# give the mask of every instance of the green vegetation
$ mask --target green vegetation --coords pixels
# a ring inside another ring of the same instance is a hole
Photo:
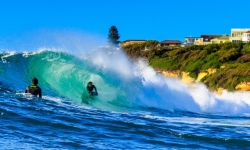
[[[210,68],[218,70],[214,73],[206,76],[201,80],[212,90],[215,90],[221,87],[231,91],[235,90],[235,86],[242,82],[250,82],[250,43],[235,43],[213,44],[202,46],[197,46],[197,45],[186,47],[182,47],[174,49],[169,49],[157,50],[157,41],[149,41],[139,44],[135,44],[124,47],[123,48],[126,53],[133,58],[146,57],[149,61],[150,65],[154,68],[158,70],[167,70],[172,71],[176,70],[189,72],[191,77],[196,78],[200,72],[205,71]],[[149,50],[144,50],[146,46]]]

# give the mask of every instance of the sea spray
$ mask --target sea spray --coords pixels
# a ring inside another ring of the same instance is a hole
[[[193,86],[189,86],[181,82],[177,79],[171,79],[167,77],[163,77],[155,72],[152,68],[145,63],[142,63],[142,66],[146,66],[143,69],[143,76],[145,80],[144,87],[148,84],[151,84],[147,87],[154,87],[152,91],[159,88],[160,93],[155,92],[158,98],[159,99],[155,100],[158,104],[157,108],[162,108],[165,106],[171,106],[175,109],[200,113],[207,113],[216,114],[231,115],[250,114],[250,92],[242,92],[238,91],[232,92],[228,92],[224,91],[221,95],[214,94],[208,90],[206,86],[202,83],[198,83]],[[144,96],[143,100],[147,100],[148,96]],[[151,100],[147,103],[155,104]],[[154,97],[156,96],[151,96]]]

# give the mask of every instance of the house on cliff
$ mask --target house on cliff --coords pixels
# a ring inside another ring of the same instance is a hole
[[[165,48],[170,49],[176,48],[181,46],[182,42],[178,40],[163,40],[165,41],[159,42],[158,46],[157,44],[158,49],[167,49]]]
[[[197,41],[199,41],[199,37],[185,37],[184,40],[185,38],[185,42],[181,44],[181,48],[182,47],[190,46],[195,45],[193,44]]]
[[[210,44],[220,44],[224,43],[229,42],[229,37],[231,36],[227,35],[223,35],[220,37],[218,37],[210,40]]]
[[[243,34],[242,41],[245,43],[250,42],[250,30],[244,33]]]
[[[243,36],[247,34],[247,33],[246,32],[250,31],[250,28],[232,28],[231,31],[231,35],[229,39],[230,42],[239,42],[244,40],[245,43],[247,39],[247,38]],[[244,34],[245,32],[246,34]]]
[[[211,43],[210,41],[215,38],[221,37],[223,35],[201,35],[199,39],[199,40],[196,41],[195,40],[194,45],[207,45]]]

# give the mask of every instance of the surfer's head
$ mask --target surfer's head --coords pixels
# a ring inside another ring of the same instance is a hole
[[[33,78],[32,80],[32,84],[35,85],[39,84],[38,83],[38,79],[37,78]]]
[[[92,82],[88,82],[88,86],[92,86]]]

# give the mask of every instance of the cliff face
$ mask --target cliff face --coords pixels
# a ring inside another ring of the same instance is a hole
[[[157,71],[157,72],[162,74],[162,75],[167,77],[178,78],[183,82],[189,85],[193,85],[199,82],[201,82],[201,79],[208,75],[212,74],[216,72],[216,69],[209,69],[207,70],[199,73],[197,79],[195,79],[189,76],[189,72],[177,71],[171,71],[165,70]],[[240,91],[250,91],[250,82],[242,82],[236,86],[235,89],[235,90]],[[226,89],[220,88],[215,92],[219,94]]]
[[[157,71],[157,72],[162,74],[164,76],[169,77],[178,78],[181,74],[181,72],[179,71],[170,71],[164,70],[162,71]]]
[[[197,79],[195,79],[189,76],[189,72],[179,71],[170,71],[166,70],[158,71],[157,72],[162,74],[163,76],[177,78],[181,79],[181,81],[183,81],[185,83],[190,84],[200,82],[202,78],[206,76],[215,72],[216,72],[216,69],[208,69],[208,70],[204,72],[200,72],[198,75]]]
[[[236,86],[235,89],[237,90],[246,91],[250,91],[250,82],[242,82]]]

